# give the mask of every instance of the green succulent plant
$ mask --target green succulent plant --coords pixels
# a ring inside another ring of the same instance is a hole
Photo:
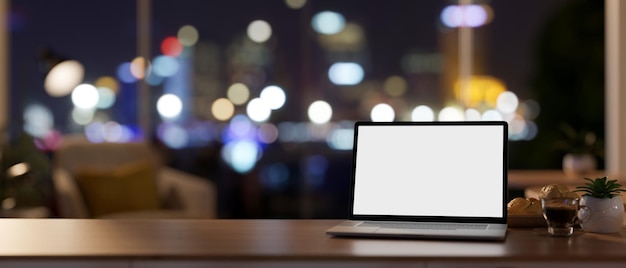
[[[605,177],[593,179],[587,178],[583,179],[589,181],[582,186],[577,186],[575,192],[579,192],[583,193],[583,196],[589,196],[597,198],[611,198],[618,195],[622,192],[626,192],[626,189],[623,189],[621,184],[617,183],[617,180],[608,180],[608,177]]]

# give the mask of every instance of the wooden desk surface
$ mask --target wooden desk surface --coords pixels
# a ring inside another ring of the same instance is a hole
[[[510,229],[504,242],[477,242],[337,238],[325,235],[324,230],[341,221],[337,220],[89,220],[67,219],[1,219],[0,224],[0,259],[75,258],[118,258],[176,260],[185,259],[200,260],[250,260],[255,261],[268,260],[307,261],[312,260],[351,261],[358,260],[455,261],[612,261],[626,262],[626,230],[620,233],[607,235],[578,232],[569,238],[556,238],[545,236],[545,229]]]

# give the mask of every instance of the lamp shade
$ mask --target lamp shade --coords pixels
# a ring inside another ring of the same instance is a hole
[[[55,97],[61,97],[69,95],[75,87],[81,83],[84,77],[84,68],[82,64],[75,60],[68,60],[55,54],[49,50],[44,50],[40,55],[41,59],[45,65],[45,71],[44,88],[49,95]]]

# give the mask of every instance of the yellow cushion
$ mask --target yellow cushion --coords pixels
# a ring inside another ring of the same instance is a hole
[[[138,162],[125,165],[112,170],[94,169],[84,169],[76,174],[76,179],[79,187],[85,200],[86,206],[93,218],[112,213],[141,210],[152,210],[161,208],[156,183],[156,173],[154,168],[149,162]]]

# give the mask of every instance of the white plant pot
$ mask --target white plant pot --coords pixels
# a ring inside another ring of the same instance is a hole
[[[578,217],[581,221],[580,225],[584,231],[598,233],[615,233],[620,231],[622,227],[624,215],[624,205],[619,195],[612,198],[597,198],[589,196],[583,196],[580,205],[581,207],[578,213]]]
[[[563,171],[567,174],[574,175],[578,175],[588,173],[595,171],[597,166],[597,162],[593,155],[587,154],[566,154],[563,159],[562,163]]]

